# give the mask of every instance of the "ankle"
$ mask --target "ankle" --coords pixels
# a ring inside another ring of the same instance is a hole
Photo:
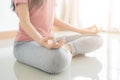
[[[65,44],[64,47],[71,52],[72,52],[71,46],[69,44]]]

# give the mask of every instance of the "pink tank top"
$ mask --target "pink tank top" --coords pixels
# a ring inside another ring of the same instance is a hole
[[[55,0],[47,0],[47,2],[42,5],[39,9],[34,9],[34,8],[30,10],[29,9],[30,15],[30,19],[32,24],[39,33],[44,37],[49,35],[53,35],[52,29],[54,21],[54,16],[56,3]],[[16,40],[17,41],[32,41],[32,37],[31,39],[24,31],[21,27],[21,25],[19,25],[19,29],[17,33]],[[14,0],[15,5],[19,3],[28,3],[29,5],[29,0]]]

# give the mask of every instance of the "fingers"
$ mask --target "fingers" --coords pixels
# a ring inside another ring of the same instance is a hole
[[[94,33],[98,33],[102,31],[102,27],[100,28],[99,28],[95,25],[94,25],[90,28],[92,29]]]
[[[96,26],[96,33],[98,33],[102,31],[102,26],[101,28],[97,28]]]
[[[49,49],[58,48],[63,47],[61,46],[65,43],[65,39],[63,38],[57,43],[55,38],[51,36],[47,37],[46,36],[43,40],[44,44],[44,48],[45,47]]]
[[[94,26],[86,28],[84,30],[84,34],[96,34],[102,31],[102,27],[100,28],[99,29],[96,25],[92,25]]]
[[[54,41],[52,46],[50,47],[53,48],[58,48],[62,47],[65,42],[65,39],[63,37],[58,43],[55,41]]]
[[[60,48],[65,42],[65,38],[62,38],[59,42],[58,46],[59,45]]]
[[[65,39],[63,37],[58,43],[54,42],[52,48],[58,48],[62,47],[65,42]]]
[[[52,48],[54,42],[55,43],[56,42],[54,37],[52,36],[46,36],[48,37],[44,37],[43,40],[43,46],[47,48]]]
[[[98,28],[95,24],[93,27],[94,28],[96,32],[101,32],[103,27]]]

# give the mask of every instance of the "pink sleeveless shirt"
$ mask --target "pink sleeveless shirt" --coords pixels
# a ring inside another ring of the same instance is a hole
[[[39,33],[44,37],[49,35],[53,35],[52,29],[54,21],[54,16],[56,3],[55,0],[47,0],[47,2],[42,5],[39,9],[34,9],[34,8],[30,10],[29,9],[30,20],[32,24]],[[16,40],[17,41],[32,41],[32,37],[31,39],[24,31],[21,27],[20,23],[19,25],[19,29],[17,33]],[[14,0],[14,3],[15,5],[21,3],[28,3],[29,5],[29,0]]]

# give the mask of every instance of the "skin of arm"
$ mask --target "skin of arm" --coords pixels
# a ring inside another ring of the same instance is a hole
[[[16,10],[20,21],[20,24],[22,28],[29,37],[30,37],[35,41],[42,46],[43,46],[50,49],[54,48],[58,48],[62,46],[64,43],[65,42],[64,39],[61,39],[57,44],[55,38],[52,36],[45,37],[43,38],[39,32],[35,29],[30,20],[29,12],[28,8],[28,4],[24,3],[19,3],[21,4],[17,4]],[[52,43],[48,43],[50,42],[47,40],[51,40]]]
[[[96,25],[91,26],[93,27],[89,27],[84,29],[80,29],[73,26],[64,22],[65,21],[60,20],[55,17],[54,21],[54,25],[59,28],[63,28],[62,29],[71,31],[76,32],[82,34],[96,34],[102,31],[100,30],[102,29],[98,29],[96,26]],[[65,44],[64,47],[67,48],[71,53],[72,51],[71,46],[69,44]],[[73,54],[72,56],[74,56]]]
[[[37,31],[31,23],[29,15],[28,4],[26,3],[19,3],[21,4],[17,4],[16,10],[20,21],[20,24],[22,28],[28,35],[29,36],[34,40],[40,44],[41,44],[41,41],[42,37],[39,33],[38,31],[37,33]]]
[[[61,47],[64,43],[65,42],[64,39],[61,39],[57,44],[55,38],[50,36],[43,38],[39,32],[35,29],[30,20],[29,11],[28,4],[26,3],[19,3],[21,4],[17,4],[16,9],[20,22],[20,24],[22,28],[25,32],[30,37],[39,44],[47,48],[51,48],[49,49],[53,48],[57,48]],[[81,30],[70,25],[65,23],[65,22],[62,21],[57,19],[58,18],[55,18],[54,25],[59,26],[61,28],[72,31],[80,33],[82,33],[82,30]],[[50,40],[53,42],[49,44],[48,41],[49,39]]]
[[[56,17],[55,16],[54,23],[55,26],[65,30],[69,30],[75,32],[80,32],[81,30],[81,29],[71,26],[73,25],[68,24],[61,20]]]
[[[66,23],[63,21],[59,19],[55,16],[54,23],[55,26],[65,30],[67,30],[75,32],[82,34],[96,34],[100,32],[101,32],[102,28],[99,29],[95,26],[97,25],[92,25],[94,26],[90,27],[83,29],[77,28],[67,23]]]

